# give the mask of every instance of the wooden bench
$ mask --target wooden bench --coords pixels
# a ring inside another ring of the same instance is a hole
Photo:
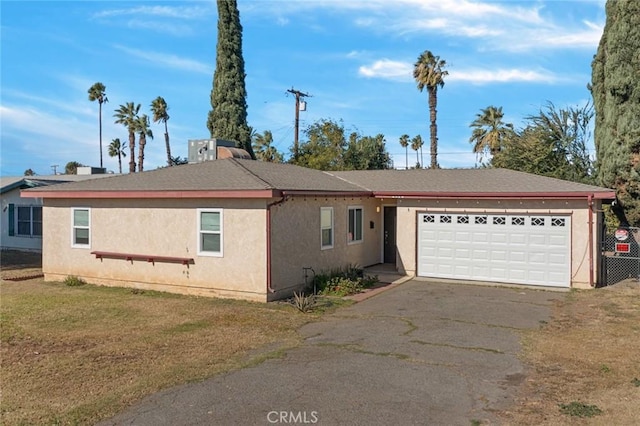
[[[97,259],[109,258],[112,259],[121,259],[132,262],[136,260],[146,261],[153,264],[156,262],[175,263],[180,263],[184,265],[194,264],[194,259],[192,258],[168,256],[147,255],[141,254],[122,253],[101,251],[100,251],[91,251],[91,254],[95,255]]]

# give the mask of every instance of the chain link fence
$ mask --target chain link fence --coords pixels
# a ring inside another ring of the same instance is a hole
[[[602,245],[603,263],[603,271],[604,275],[601,285],[611,285],[629,278],[636,279],[640,279],[640,250],[639,246],[640,238],[640,228],[626,227],[617,228],[613,234],[605,234]]]

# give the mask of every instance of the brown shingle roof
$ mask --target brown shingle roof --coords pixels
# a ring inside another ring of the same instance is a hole
[[[374,195],[409,196],[479,196],[492,194],[496,196],[533,195],[567,195],[583,196],[598,192],[601,198],[611,198],[615,192],[608,189],[550,178],[504,169],[377,170],[367,171],[326,172],[286,164],[280,164],[232,158],[171,167],[133,174],[121,175],[86,181],[55,185],[26,191],[38,191],[38,196],[74,194],[107,192],[111,194],[144,192],[149,193],[203,191],[215,192],[220,191],[263,191],[304,192],[365,192]]]
[[[440,169],[380,170],[333,172],[336,176],[375,192],[395,192],[407,194],[414,193],[458,193],[462,194],[467,193],[473,194],[484,193],[568,193],[572,192],[585,193],[612,191],[605,188],[541,176],[507,169]]]

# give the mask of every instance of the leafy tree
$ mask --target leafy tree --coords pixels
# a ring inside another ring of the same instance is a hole
[[[408,169],[408,151],[409,139],[409,135],[405,134],[404,134],[400,137],[399,141],[400,145],[404,148],[405,148],[405,156],[406,161],[405,168]]]
[[[309,126],[304,132],[308,140],[300,143],[298,150],[298,158],[296,159],[292,156],[291,163],[314,169],[325,170],[344,170],[343,153],[347,144],[345,137],[344,125],[331,120],[322,119],[317,122]]]
[[[492,166],[522,171],[567,180],[586,183],[592,183],[593,177],[593,164],[587,148],[587,144],[591,137],[590,128],[590,122],[593,115],[593,108],[588,104],[583,107],[572,107],[565,109],[557,109],[551,102],[537,114],[525,118],[526,125],[522,130],[511,133],[505,139],[501,150],[495,153],[491,161]]]
[[[174,166],[188,164],[188,159],[186,158],[182,158],[179,156],[175,156],[177,157],[172,157],[172,166]]]
[[[126,157],[126,153],[125,151],[126,147],[126,143],[121,143],[120,138],[114,138],[108,147],[108,155],[113,158],[114,157],[118,157],[119,173],[122,174],[122,157]]]
[[[129,102],[116,109],[114,116],[116,118],[115,123],[117,124],[121,124],[127,128],[129,139],[129,147],[130,151],[129,168],[129,173],[135,173],[136,169],[135,154],[135,135],[137,128],[138,115],[140,108],[140,104],[135,105],[133,102]]]
[[[142,114],[144,115],[138,117],[135,124],[136,131],[138,132],[139,138],[139,148],[138,163],[140,173],[144,170],[143,163],[144,165],[144,152],[146,145],[146,138],[149,137],[153,140],[153,134],[150,128],[150,123],[149,118],[146,114]]]
[[[278,151],[276,147],[272,145],[273,141],[272,131],[267,130],[262,134],[254,134],[252,138],[253,140],[253,149],[257,159],[261,161],[281,163],[283,162],[283,155]]]
[[[368,136],[361,136],[355,132],[350,135],[348,144],[346,150],[343,155],[344,168],[347,170],[370,170],[389,169],[391,166],[391,159],[389,153],[386,151],[384,135],[379,134],[374,137]]]
[[[65,166],[65,174],[70,175],[76,175],[77,173],[77,168],[80,167],[84,167],[84,165],[76,161],[69,161]]]
[[[97,101],[99,105],[99,138],[100,160],[100,167],[103,167],[102,137],[102,104],[108,101],[105,93],[106,87],[100,82],[95,82],[88,90],[88,99],[92,102]]]
[[[164,123],[165,130],[164,135],[166,148],[167,158],[167,165],[172,167],[173,163],[171,153],[169,136],[167,122],[170,117],[168,113],[168,107],[166,102],[163,97],[158,96],[157,98],[152,101],[151,106],[152,118],[155,123],[161,122]]]
[[[299,143],[297,160],[292,154],[289,162],[305,167],[322,170],[348,170],[381,169],[389,168],[391,164],[390,154],[386,151],[384,136],[380,134],[374,137],[360,135],[356,132],[351,133],[348,142],[345,137],[345,130],[342,122],[336,122],[332,120],[321,119],[308,127],[304,132],[309,140]],[[294,148],[290,148],[293,155]]]
[[[34,176],[35,174],[35,172],[30,168],[28,169],[26,169],[24,173],[24,176]]]
[[[417,61],[414,65],[413,75],[417,83],[417,87],[422,92],[425,87],[428,93],[428,100],[430,115],[430,151],[431,159],[430,168],[438,168],[437,157],[437,126],[436,122],[437,104],[437,89],[444,87],[444,78],[449,72],[443,69],[447,63],[438,56],[434,56],[430,51],[426,50],[419,56]]]
[[[247,110],[244,62],[242,51],[242,29],[236,0],[217,0],[218,18],[218,33],[216,55],[216,63],[211,94],[211,103],[212,109],[209,113],[207,124],[211,137],[235,141],[237,147],[244,149],[255,159],[255,155],[252,149],[250,131],[247,121]]]
[[[421,136],[422,135],[417,135],[411,139],[411,148],[416,151],[416,156],[417,160],[416,164],[416,168],[421,168],[423,163],[421,159],[418,155],[418,151],[422,149],[423,143]]]
[[[595,138],[598,184],[617,190],[617,196],[623,206],[629,223],[633,226],[640,226],[640,36],[640,3],[636,0],[608,0],[606,4],[606,24],[596,54],[592,63],[592,80],[590,86],[595,108]]]
[[[514,130],[513,124],[509,123],[504,123],[503,119],[504,115],[502,111],[502,107],[489,106],[476,115],[476,119],[469,125],[473,130],[469,142],[473,144],[473,151],[482,161],[483,156],[488,153],[493,156],[500,151],[505,140],[510,137]]]

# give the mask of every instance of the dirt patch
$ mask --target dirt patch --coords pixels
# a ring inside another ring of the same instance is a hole
[[[17,281],[38,278],[43,276],[42,271],[42,254],[37,252],[32,252],[13,250],[2,250],[0,253],[0,275],[3,280]]]
[[[597,425],[624,424],[636,424],[640,416],[640,324],[640,284],[633,279],[609,287],[596,290],[572,291],[564,301],[556,304],[551,321],[538,330],[525,334],[526,351],[523,360],[528,366],[527,378],[520,390],[516,405],[508,411],[500,413],[505,424],[530,425],[571,425],[576,423]]]

